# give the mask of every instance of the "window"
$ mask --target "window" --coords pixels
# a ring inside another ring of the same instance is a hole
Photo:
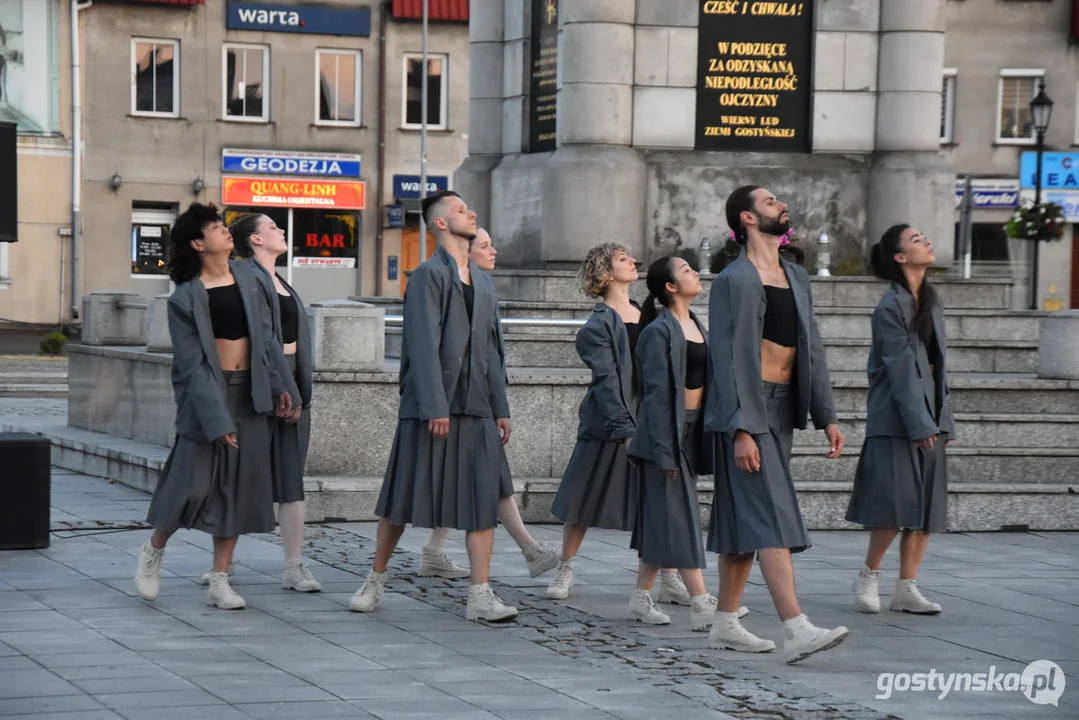
[[[166,275],[169,256],[168,241],[170,228],[176,217],[176,212],[172,210],[156,209],[151,203],[146,207],[137,202],[133,204],[131,219],[131,247],[132,275],[137,277]]]
[[[265,46],[235,45],[225,45],[223,49],[223,115],[226,120],[265,122],[269,120],[268,112],[269,108],[269,48]]]
[[[957,70],[953,68],[944,69],[942,89],[941,131],[940,138],[941,144],[950,144],[955,142],[954,132],[955,120],[955,99]]]
[[[428,81],[428,111],[427,120],[429,129],[447,129],[447,103],[448,81],[447,74],[448,56],[429,54],[427,71]],[[422,123],[422,54],[406,54],[404,58],[403,77],[403,126],[407,128],[420,128]]]
[[[179,42],[175,40],[132,39],[132,114],[149,116],[170,117],[178,117],[179,111],[180,68],[179,63]]]
[[[316,123],[320,125],[359,126],[361,121],[361,56],[359,52],[347,50],[316,50]]]
[[[1001,71],[999,83],[998,112],[999,122],[997,138],[998,142],[1009,144],[1033,144],[1035,136],[1030,107],[1030,102],[1036,94],[1038,81],[1044,76],[1044,70],[1006,70]]]

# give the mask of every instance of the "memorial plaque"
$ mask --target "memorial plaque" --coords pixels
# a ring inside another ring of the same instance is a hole
[[[532,0],[529,141],[529,152],[555,151],[557,138],[556,126],[557,108],[558,19],[558,4],[556,0]]]
[[[811,114],[813,26],[813,2],[769,2],[758,0],[700,0],[697,101],[695,148],[705,150],[811,152]]]

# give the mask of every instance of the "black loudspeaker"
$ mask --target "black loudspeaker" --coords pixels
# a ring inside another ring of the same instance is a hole
[[[0,491],[5,499],[0,503],[0,550],[36,549],[50,547],[50,504],[51,496],[50,449],[51,445],[48,439],[28,433],[0,433]]]
[[[16,242],[18,238],[18,168],[16,143],[17,127],[15,123],[0,122],[0,242]]]

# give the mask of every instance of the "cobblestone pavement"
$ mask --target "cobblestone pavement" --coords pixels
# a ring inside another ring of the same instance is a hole
[[[234,587],[249,600],[248,610],[229,612],[207,608],[195,582],[209,564],[209,537],[195,532],[179,532],[167,551],[159,600],[149,604],[134,598],[130,583],[137,550],[148,534],[140,527],[149,501],[145,494],[95,478],[53,470],[53,546],[42,551],[0,551],[0,716],[75,720],[196,718],[202,720],[257,718],[501,718],[505,720],[600,718],[838,718],[1079,717],[1079,640],[1075,631],[1079,593],[1077,534],[944,535],[932,543],[920,584],[946,611],[934,619],[885,612],[874,617],[851,612],[848,587],[866,541],[861,533],[813,533],[815,547],[795,561],[803,607],[820,625],[848,624],[852,637],[839,649],[790,668],[775,655],[749,656],[707,650],[707,635],[688,632],[688,609],[674,608],[672,626],[654,629],[622,620],[636,562],[621,533],[593,532],[586,541],[577,564],[578,582],[569,601],[555,604],[542,596],[549,577],[531,579],[509,537],[499,530],[492,570],[496,592],[523,611],[517,623],[488,628],[463,619],[467,584],[412,576],[426,532],[410,529],[393,561],[389,592],[374,615],[349,614],[344,608],[369,566],[374,526],[369,523],[309,527],[307,552],[325,592],[306,596],[280,590],[281,553],[275,534],[241,539]],[[889,700],[876,699],[879,672],[1017,672],[1036,659],[1052,660],[1064,669],[1068,684],[1058,706],[1034,704],[1017,692],[931,694],[896,691]],[[757,570],[745,597],[753,612],[745,623],[760,634],[778,639],[778,626]],[[463,564],[463,533],[452,533],[447,549]],[[558,527],[531,526],[538,539],[558,540]],[[884,576],[895,575],[896,558],[888,556]],[[714,589],[714,566],[706,575]]]

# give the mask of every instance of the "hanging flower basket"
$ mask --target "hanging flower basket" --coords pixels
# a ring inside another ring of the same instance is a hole
[[[1062,206],[1052,202],[1044,202],[1036,205],[1032,203],[1017,209],[1005,225],[1005,230],[1008,236],[1015,239],[1057,241],[1063,237],[1067,221]]]

